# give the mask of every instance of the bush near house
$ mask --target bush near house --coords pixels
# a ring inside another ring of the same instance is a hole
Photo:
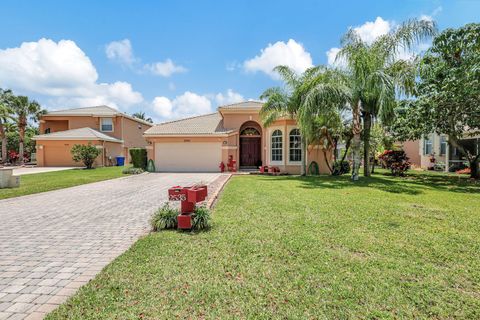
[[[101,151],[94,146],[90,144],[86,145],[79,144],[75,144],[72,148],[71,150],[72,158],[75,162],[83,162],[87,169],[91,169],[93,168],[93,164],[96,158],[100,155]]]
[[[392,174],[396,176],[403,176],[409,168],[410,169],[411,164],[406,154],[403,150],[385,150],[379,157],[379,159],[387,169],[390,169]]]
[[[129,167],[122,170],[123,175],[124,174],[140,174],[144,172],[144,170],[140,168]]]
[[[175,229],[177,226],[177,217],[179,213],[179,210],[171,207],[167,202],[166,204],[157,210],[153,215],[150,221],[151,226],[153,231],[158,231],[164,229]]]
[[[350,173],[350,166],[349,162],[344,160],[344,161],[339,160],[333,163],[333,170],[332,175],[339,175],[346,174]]]
[[[134,166],[132,167],[145,169],[147,165],[147,150],[143,148],[131,148],[129,151],[132,160],[132,164]]]

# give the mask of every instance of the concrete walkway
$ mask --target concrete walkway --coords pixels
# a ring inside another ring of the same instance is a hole
[[[167,189],[174,185],[188,185],[198,182],[208,183],[212,189],[222,188],[223,184],[217,181],[227,181],[223,175],[214,173],[153,173],[105,181],[64,189],[0,201],[0,319],[39,319],[62,303],[80,287],[90,280],[107,264],[131,246],[138,238],[149,230],[148,222],[152,212],[167,200]],[[209,194],[214,194],[216,190],[209,190]]]
[[[40,173],[49,172],[61,171],[73,169],[77,168],[79,167],[15,167],[13,171],[14,176],[15,175],[23,175]]]

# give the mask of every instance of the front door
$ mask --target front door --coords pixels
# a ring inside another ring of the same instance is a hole
[[[261,137],[240,137],[240,167],[256,167],[260,165],[261,161]]]

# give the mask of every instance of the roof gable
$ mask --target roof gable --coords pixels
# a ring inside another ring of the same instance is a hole
[[[158,124],[145,131],[144,135],[148,136],[155,135],[223,135],[228,133],[232,130],[228,130],[223,127],[223,118],[218,112],[210,114],[187,118]]]
[[[104,141],[117,142],[121,143],[123,141],[107,135],[103,133],[89,127],[83,127],[85,128],[80,128],[63,131],[61,131],[45,134],[37,135],[32,138],[34,140],[99,140]]]

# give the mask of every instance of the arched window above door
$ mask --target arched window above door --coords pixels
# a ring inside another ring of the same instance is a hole
[[[255,128],[251,127],[246,127],[248,128],[243,129],[240,134],[242,136],[260,136],[260,132]]]

